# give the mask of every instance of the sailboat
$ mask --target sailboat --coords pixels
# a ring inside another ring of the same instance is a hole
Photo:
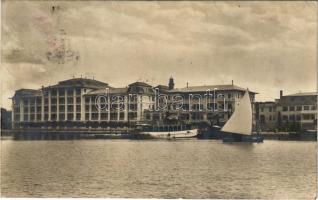
[[[235,109],[229,120],[226,123],[221,129],[220,131],[222,132],[223,138],[222,137],[223,142],[263,142],[263,137],[259,135],[253,135],[252,132],[252,107],[248,89],[246,90],[244,95],[238,103],[236,104]]]

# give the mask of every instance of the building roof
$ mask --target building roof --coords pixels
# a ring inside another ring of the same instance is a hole
[[[317,103],[317,93],[315,92],[302,92],[304,93],[299,93],[283,96],[277,101],[279,105],[293,106],[294,105],[312,105]]]
[[[161,84],[158,85],[154,88],[160,88],[158,87],[167,88],[169,87],[166,85],[159,85]]]
[[[156,85],[158,86],[154,87],[155,88],[167,90],[169,90],[169,87],[166,85]]]
[[[137,82],[139,81],[129,84],[129,86],[141,86],[148,87],[152,87],[152,86],[144,82]]]
[[[109,94],[118,94],[127,93],[128,88],[109,88],[108,91]],[[92,91],[91,91],[85,94],[88,95],[100,94],[104,94],[106,93],[106,89],[96,89]]]
[[[317,96],[317,92],[299,92],[299,93],[287,95],[283,95],[286,96]]]
[[[42,92],[40,91],[42,90],[27,89],[19,89],[18,91],[17,89],[14,95],[14,97],[17,96],[40,96]]]
[[[172,92],[204,92],[208,90],[212,91],[214,90],[225,91],[236,90],[240,91],[244,91],[247,89],[234,85],[230,84],[232,85],[216,85],[198,86],[191,86],[183,88],[177,88],[169,91]],[[250,93],[251,93],[258,94],[255,92],[250,91]]]
[[[58,82],[58,84],[50,87],[78,87],[95,88],[102,88],[109,87],[108,83],[106,83],[92,79],[82,78],[75,78],[67,80]]]

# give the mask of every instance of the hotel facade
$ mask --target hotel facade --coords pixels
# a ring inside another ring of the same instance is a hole
[[[12,98],[12,127],[16,129],[23,128],[67,128],[71,127],[76,128],[104,128],[118,126],[126,126],[139,123],[158,124],[163,123],[167,120],[175,120],[186,123],[197,123],[206,122],[220,125],[225,123],[233,112],[236,104],[243,95],[246,90],[233,84],[225,85],[195,86],[175,89],[173,78],[170,78],[168,85],[159,85],[155,87],[143,82],[135,82],[123,88],[116,88],[112,87],[107,83],[91,79],[83,78],[74,78],[69,80],[61,81],[55,85],[40,88],[36,90],[30,89],[23,89],[17,90]],[[256,92],[249,92],[252,102],[254,102]]]

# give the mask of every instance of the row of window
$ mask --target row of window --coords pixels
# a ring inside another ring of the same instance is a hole
[[[54,96],[58,95],[57,94],[57,90],[58,91],[60,96],[61,96],[65,94],[65,90],[67,94],[68,95],[72,95],[74,94],[74,90],[75,90],[75,94],[78,95],[82,94],[81,93],[81,89],[79,88],[73,89],[69,88],[71,89],[67,89],[61,88],[63,89],[51,89],[50,92],[51,90],[51,95]],[[46,90],[43,92],[46,94],[48,94],[48,91]],[[84,93],[86,90],[87,89],[84,89]]]
[[[73,104],[74,102],[74,98],[72,97],[68,97],[67,99],[67,103],[69,104]],[[57,98],[51,98],[51,104],[57,104]],[[59,98],[59,104],[64,104],[65,102],[65,98]],[[81,103],[81,99],[80,97],[76,97],[75,99],[75,103]],[[47,103],[46,100],[45,103]]]
[[[267,120],[270,121],[276,121],[276,116],[274,115],[269,115],[267,119],[266,120],[266,116],[264,115],[260,115],[260,121],[261,123],[265,123]]]
[[[41,97],[38,97],[30,99],[30,103],[31,105],[38,104],[38,105],[41,104],[42,100],[42,98]],[[59,101],[60,103],[64,103],[65,101],[64,93],[59,95]],[[73,93],[69,94],[68,93],[67,101],[69,102],[73,102]],[[57,97],[55,95],[51,95],[51,103],[56,103],[57,101]],[[22,100],[24,105],[28,105],[29,103],[29,99],[24,99]],[[48,104],[48,97],[46,94],[44,97],[44,103]],[[81,97],[77,95],[76,100],[76,102],[81,102]]]
[[[315,119],[315,115],[313,114],[305,114],[301,115],[282,115],[282,120],[285,121],[293,121],[308,120],[313,120]]]
[[[52,113],[51,116],[51,120],[53,121],[57,120],[57,116],[59,116],[59,120],[61,121],[68,120],[72,120],[74,119],[74,115],[73,113],[69,113],[66,115],[63,113],[60,113],[59,115]],[[32,115],[24,114],[23,117],[23,121],[40,121],[43,119],[42,118],[41,114]],[[124,120],[125,115],[122,111],[118,116],[118,113],[110,113],[110,120],[117,120],[119,116],[119,120]],[[129,113],[128,114],[128,118],[131,120],[136,120],[137,118],[137,112],[131,112]],[[100,114],[101,120],[108,120],[108,113],[102,113]],[[91,120],[98,120],[98,113],[92,113],[91,116]],[[75,116],[76,121],[77,120],[81,120],[81,113],[77,113]],[[15,114],[14,117],[15,117],[15,121],[20,121],[20,116],[19,114]],[[44,121],[46,121],[49,119],[49,115],[45,113],[44,117]],[[89,121],[89,113],[86,113],[85,116],[85,120]],[[66,120],[65,118],[67,116]]]
[[[41,106],[36,106],[38,107],[30,107],[30,112],[33,113],[34,113],[36,109],[37,114],[38,113],[41,113],[42,110]],[[74,110],[74,106],[72,105],[68,105],[67,107],[67,111],[69,112],[73,112]],[[65,110],[65,105],[59,105],[59,110],[60,112],[64,112]],[[51,108],[51,112],[57,112],[57,107],[56,105],[52,105]],[[81,107],[80,105],[76,105],[75,108],[76,108],[76,112],[80,112],[81,111]],[[28,107],[24,107],[23,111],[25,112],[23,113],[27,113],[29,112],[29,108]],[[48,112],[49,111],[49,107],[48,106],[44,106],[44,112]],[[20,108],[15,108],[14,111],[15,113],[19,113],[20,112]]]
[[[225,109],[224,104],[220,103],[208,103],[207,105],[207,109],[210,110],[221,110]],[[176,104],[172,105],[172,109],[175,110],[189,110],[189,104],[185,104],[175,105]],[[203,104],[192,104],[191,107],[192,110],[203,110],[204,106]],[[232,108],[231,104],[228,104],[228,109],[230,109]]]
[[[189,114],[181,114],[177,117],[181,120],[203,120],[204,118],[204,114],[200,113],[193,113]],[[225,119],[225,115],[224,114],[220,114],[216,115],[212,113],[208,113],[207,115],[207,119],[209,120],[213,120],[218,119],[222,121]],[[155,114],[152,116],[153,118],[153,120],[159,120],[160,118],[161,117],[157,114]],[[151,114],[150,113],[146,113],[145,116],[147,120],[150,120],[151,118]]]
[[[315,119],[315,115],[313,114],[304,114],[302,115],[298,114],[296,115],[282,115],[282,120],[285,121],[299,121],[303,119],[304,120],[310,120]],[[265,123],[267,121],[276,121],[276,117],[275,115],[271,115],[267,117],[263,115],[260,115],[260,123]]]
[[[205,116],[201,113],[193,113],[191,114],[182,114],[178,117],[182,120],[203,120]],[[74,114],[69,112],[66,116],[63,112],[58,115],[53,113],[52,115],[51,113],[51,120],[53,121],[57,120],[57,116],[59,117],[59,121],[70,120],[74,120]],[[41,121],[42,119],[41,114],[31,115],[30,116],[25,114],[24,116],[24,120],[22,121]],[[125,120],[125,115],[122,111],[121,113],[110,113],[110,120]],[[129,112],[128,115],[128,119],[131,120],[136,120],[137,118],[137,112]],[[108,113],[101,113],[100,116],[100,120],[105,121],[103,120],[108,120]],[[91,113],[91,120],[98,120],[100,114],[96,113]],[[208,120],[212,120],[216,119],[216,115],[212,113],[208,113],[207,118]],[[225,116],[224,114],[218,114],[217,118],[222,121],[224,120]],[[78,113],[75,116],[75,120],[81,120],[81,115],[82,114]],[[152,119],[151,118],[151,114],[146,112],[145,117],[148,120]],[[20,121],[20,116],[21,115],[17,114],[13,117],[15,117],[15,121]],[[45,113],[44,117],[44,121],[45,121],[49,120],[49,115]],[[153,115],[153,120],[159,120],[159,115]],[[85,120],[88,121],[90,116],[87,112],[85,115]]]
[[[38,106],[41,105],[41,99],[35,101],[33,100],[30,101],[30,106],[33,107],[36,105]],[[73,97],[69,97],[66,99],[68,104],[72,104],[74,103],[74,99]],[[81,97],[76,97],[75,99],[75,103],[78,104],[82,103],[81,102]],[[65,98],[59,98],[58,101],[59,99],[59,104],[65,104]],[[51,104],[57,104],[57,98],[51,98]],[[25,108],[26,107],[29,105],[29,102],[26,100],[25,99],[23,103]],[[49,104],[49,100],[48,98],[44,98],[44,104]],[[19,105],[16,105],[16,107],[19,107]]]
[[[268,107],[267,111],[268,109],[268,112],[275,112],[276,110],[276,108],[274,107]],[[266,108],[260,108],[260,112],[264,112],[265,111],[266,113]]]
[[[208,110],[220,110],[224,109],[224,104],[215,104],[211,103],[206,106],[208,106]],[[65,112],[65,108],[67,108],[67,112],[73,112],[74,110],[74,106],[72,105],[64,106],[66,105],[59,105],[58,108],[59,108],[59,112]],[[126,105],[122,105],[112,104],[111,109],[111,111],[117,111],[120,107],[120,110],[124,110]],[[185,104],[181,106],[179,105],[174,105],[171,107],[175,110],[177,110],[177,108],[185,110],[189,110],[189,104]],[[36,109],[37,114],[42,112],[42,110],[41,106],[37,106],[35,110],[35,107],[30,107],[30,113],[34,113]],[[203,110],[203,104],[194,104],[191,106],[192,110]],[[135,104],[130,104],[129,106],[129,110],[132,111],[136,111],[137,109],[137,105]],[[91,112],[98,112],[99,107],[92,105],[91,108]],[[57,106],[52,104],[51,108],[51,112],[57,112]],[[81,108],[80,104],[75,106],[75,111],[77,112],[81,112]],[[102,112],[109,111],[107,110],[108,108],[106,104],[106,107],[102,107],[100,108]],[[48,106],[44,106],[44,112],[49,112],[49,108]],[[29,112],[29,108],[28,107],[24,107],[24,113],[28,113]],[[85,111],[89,113],[89,105],[85,105]],[[19,113],[20,111],[19,107],[16,107],[14,111],[15,113]],[[155,110],[154,109],[154,105],[149,105],[149,109]],[[231,104],[229,104],[228,107],[231,108]]]
[[[30,104],[34,104],[33,105],[36,103],[37,104],[41,104],[41,99],[39,96],[38,98],[34,98],[30,100]],[[27,99],[22,99],[23,105],[28,105],[29,104],[29,100]],[[16,103],[15,103],[15,105],[20,105]]]
[[[60,113],[59,115],[53,113],[52,115],[51,113],[51,120],[53,121],[57,120],[57,116],[59,116],[59,120],[61,121],[66,120],[72,120],[74,119],[74,115],[73,113],[69,113],[66,115],[64,113]],[[23,121],[41,121],[42,119],[42,115],[40,114],[31,114],[33,115],[24,114],[23,117]],[[14,114],[15,120],[16,121],[20,121],[20,116],[21,115],[17,114],[15,116]],[[80,120],[81,118],[81,114],[79,113],[78,112],[75,116],[76,116],[76,120]],[[44,121],[47,121],[49,119],[49,115],[48,114],[44,114]],[[67,119],[65,119],[65,115],[66,117],[67,115]],[[29,118],[30,116],[30,120]]]
[[[101,104],[105,104],[108,102],[108,98],[106,95],[105,97],[101,96],[95,96],[91,97],[86,97],[84,102],[88,104],[91,100],[92,103],[95,102],[99,101]],[[111,96],[111,101],[119,101],[123,102],[126,95],[120,95],[116,96]],[[132,102],[136,102],[137,100],[137,96],[133,95],[129,97],[129,101]],[[160,103],[166,103],[168,99],[161,97],[160,99],[160,96],[158,100],[160,105]],[[155,96],[148,96],[149,100],[149,102],[154,102],[155,100]],[[194,99],[192,100],[197,100],[200,98],[194,95],[192,98]],[[190,100],[187,98],[183,98],[184,103]],[[232,98],[232,94],[229,94],[227,95],[229,99]],[[170,101],[171,100],[173,96],[169,96]],[[237,94],[237,97],[239,97],[239,94]],[[175,96],[179,96],[181,95],[177,95]],[[203,97],[205,96],[200,95]],[[222,99],[224,96],[223,94]]]
[[[193,113],[191,114],[182,114],[178,117],[182,120],[190,120],[188,119],[195,120],[203,120],[204,118],[204,114],[200,113]],[[207,116],[207,120],[213,120],[217,119],[223,121],[225,119],[225,115],[224,114],[220,114],[216,115],[212,113],[208,113]]]
[[[88,104],[89,104],[90,101],[92,103],[99,102],[102,104],[107,104],[108,102],[109,101],[107,96],[97,96],[95,97],[86,97],[85,99],[85,103]],[[117,103],[115,102],[123,103],[124,101],[124,96],[111,96],[110,99],[111,103]],[[130,103],[135,102],[136,104],[137,100],[137,96],[132,95],[129,99],[129,100]],[[154,101],[154,96],[149,96],[149,101]]]
[[[41,113],[41,107],[39,106],[35,107],[30,107],[30,112],[35,112],[35,109],[36,111]],[[23,111],[25,112],[23,113],[28,113],[29,112],[29,108],[28,107],[24,107]],[[16,113],[21,111],[19,110],[21,109],[15,109],[14,112],[16,112]]]
[[[66,100],[64,97],[58,99],[59,104],[64,104],[67,102],[68,105],[73,105],[74,103],[74,98],[72,97],[68,97]],[[224,104],[219,104],[218,106],[218,103],[208,103],[207,107],[208,107],[209,110],[216,108],[217,109],[224,109]],[[38,106],[41,105],[41,100],[39,97],[36,101],[36,103],[33,99],[30,103],[30,106],[33,107],[36,105]],[[193,104],[192,107],[193,110],[196,110],[203,109],[203,104]],[[106,106],[107,104],[107,99],[105,98],[100,98],[99,101],[100,105]],[[52,97],[51,100],[51,105],[56,105],[57,103],[57,99],[56,97]],[[75,103],[78,104],[82,103],[81,102],[81,97],[76,97],[75,99]],[[182,107],[184,110],[188,110],[189,108],[189,104],[183,104]],[[46,96],[44,99],[44,104],[47,105],[49,104],[49,100]],[[90,98],[85,98],[85,101],[88,106],[89,104]],[[162,107],[162,105],[166,105],[166,102],[159,102],[159,106]],[[24,107],[28,107],[25,105],[28,105],[28,101],[26,100],[24,100]],[[176,107],[180,107],[180,105],[174,105],[174,110]],[[93,104],[95,104],[95,100],[93,98],[92,103]],[[115,105],[116,103],[117,102],[113,102],[112,105]],[[132,103],[135,101],[129,101]],[[119,103],[122,104],[122,103],[123,102]]]
[[[124,120],[125,116],[124,113],[119,113],[119,116],[118,113],[110,113],[110,120]],[[100,118],[102,121],[107,120],[108,120],[108,113],[101,113]],[[129,119],[131,120],[135,120],[137,117],[137,113],[129,113]],[[99,117],[98,113],[92,113],[91,116],[91,120],[98,120],[98,115]],[[89,115],[87,112],[85,115],[85,120],[89,121]]]
[[[316,106],[314,105],[308,106],[310,105],[306,105],[304,106],[283,106],[282,110],[285,111],[299,111],[306,110],[304,111],[308,110],[306,111],[311,110],[316,110]]]

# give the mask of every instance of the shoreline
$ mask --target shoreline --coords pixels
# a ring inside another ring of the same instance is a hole
[[[46,129],[23,129],[5,130],[1,130],[1,139],[26,140],[63,140],[86,139],[136,139],[133,129],[123,128],[119,128],[115,129],[91,129],[87,130],[73,129],[66,130]],[[277,132],[279,133],[271,132],[260,132],[260,135],[264,137],[265,140],[291,141],[317,141],[317,132]],[[209,139],[212,140],[218,140],[216,139]]]

